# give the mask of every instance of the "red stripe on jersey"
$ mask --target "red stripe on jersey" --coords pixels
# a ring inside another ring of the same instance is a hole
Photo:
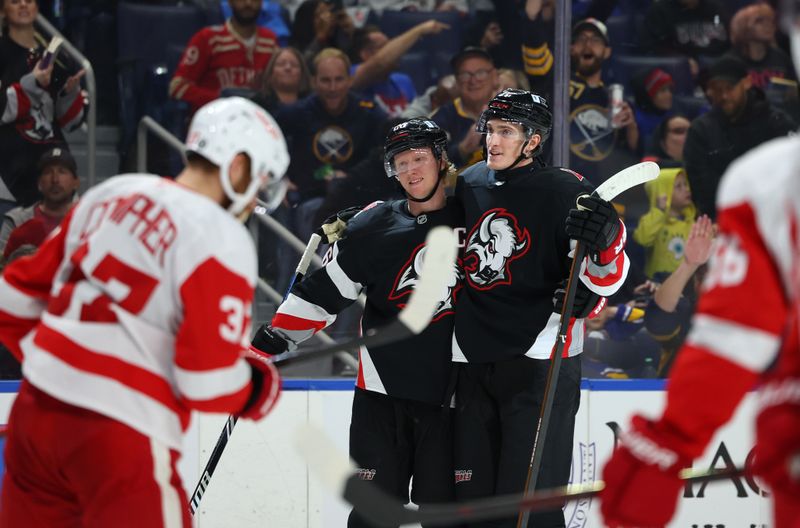
[[[571,345],[572,337],[572,332],[576,319],[573,317],[571,317],[567,329],[566,334],[566,338],[563,350],[562,351],[562,358],[568,358]],[[557,342],[551,350],[550,359],[553,359],[556,351]],[[561,338],[558,335],[557,340]]]
[[[220,408],[234,412],[240,411],[248,400],[252,390],[252,383],[247,383],[238,391],[234,393],[221,396],[212,399],[202,400],[194,400],[183,397],[182,401],[188,408],[202,412],[220,412]]]
[[[667,405],[661,421],[669,424],[669,428],[681,434],[683,443],[679,452],[690,459],[700,456],[718,427],[728,421],[741,400],[748,391],[752,389],[758,378],[757,374],[719,356],[690,345],[685,345],[679,352],[668,382]]]
[[[83,109],[83,98],[79,93],[75,98],[70,106],[65,113],[58,119],[58,123],[61,128],[65,128],[74,120],[79,117]]]
[[[364,376],[363,370],[362,353],[361,349],[359,347],[358,357],[359,355],[358,368],[358,373],[356,381],[356,386],[363,389],[366,389],[365,381]]]
[[[212,370],[231,366],[242,357],[249,342],[251,305],[255,290],[245,278],[233,272],[215,258],[203,261],[181,285],[180,292],[184,312],[183,321],[176,336],[175,364],[184,370],[195,371]],[[217,412],[226,412],[230,409],[220,408]],[[239,387],[230,387],[233,391]]]
[[[154,373],[120,359],[97,353],[84,347],[42,323],[38,327],[34,343],[67,364],[81,371],[105,377],[115,381],[164,405],[181,418],[181,422],[184,429],[188,424],[188,412],[178,405],[172,388],[166,380]]]
[[[718,217],[720,231],[703,285],[703,294],[698,302],[697,311],[747,327],[754,328],[778,336],[783,332],[789,309],[780,273],[758,230],[758,224],[753,210],[749,204],[743,203],[719,212]]]
[[[274,328],[278,328],[293,331],[313,330],[315,334],[317,332],[325,327],[325,322],[312,320],[299,317],[283,313],[276,313],[272,320],[271,325]]]
[[[18,82],[12,85],[16,96],[17,104],[17,114],[14,119],[17,120],[21,117],[26,116],[30,113],[30,109],[31,105],[30,100],[28,96],[22,87]]]

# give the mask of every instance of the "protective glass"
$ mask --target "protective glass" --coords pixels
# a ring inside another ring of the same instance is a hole
[[[393,177],[397,177],[406,173],[421,169],[427,166],[435,163],[435,158],[429,149],[409,149],[398,154],[389,162],[385,163],[385,169],[388,176]]]
[[[285,178],[276,178],[270,173],[267,183],[260,189],[260,195],[262,198],[262,203],[268,214],[276,210],[283,200],[286,194],[288,185],[288,180]]]
[[[491,123],[487,123],[484,130],[480,132],[485,134],[487,141],[493,137],[498,137],[503,140],[524,140],[526,137],[522,124],[518,122],[505,121],[508,125],[495,125]],[[519,129],[510,125],[519,125]]]

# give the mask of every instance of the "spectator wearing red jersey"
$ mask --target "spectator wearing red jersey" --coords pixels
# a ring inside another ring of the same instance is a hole
[[[185,51],[169,87],[169,93],[172,98],[188,102],[194,110],[218,97],[224,88],[255,88],[262,73],[277,49],[276,35],[270,30],[256,25],[261,9],[261,0],[231,0],[232,16],[224,24],[204,28],[192,37]]]

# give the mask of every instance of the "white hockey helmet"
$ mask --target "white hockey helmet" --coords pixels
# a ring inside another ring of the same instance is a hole
[[[219,167],[221,184],[225,194],[231,201],[228,211],[238,217],[252,201],[258,192],[263,189],[269,212],[274,210],[283,199],[286,189],[286,181],[283,177],[289,165],[289,154],[283,134],[274,119],[260,106],[242,97],[230,97],[215,100],[201,107],[193,117],[186,141],[186,151],[196,153]],[[233,189],[228,171],[235,156],[240,153],[248,154],[251,164],[251,182],[242,194]]]

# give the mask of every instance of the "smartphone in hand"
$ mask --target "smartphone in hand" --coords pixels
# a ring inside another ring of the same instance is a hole
[[[54,37],[50,42],[47,48],[44,53],[40,63],[40,67],[43,71],[48,68],[54,59],[57,54],[59,49],[63,42],[63,39],[59,37]]]

